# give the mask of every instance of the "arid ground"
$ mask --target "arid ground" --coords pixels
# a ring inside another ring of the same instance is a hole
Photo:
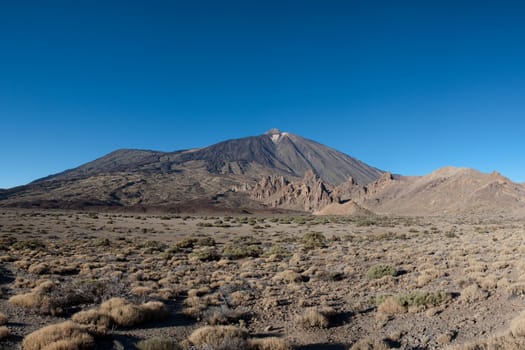
[[[273,216],[201,216],[128,214],[0,209],[0,324],[0,348],[5,349],[246,349],[489,349],[516,349],[525,347],[525,302],[525,224],[522,220],[504,217],[450,217],[446,218]]]

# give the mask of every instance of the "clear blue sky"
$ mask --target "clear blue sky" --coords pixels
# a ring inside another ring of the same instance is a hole
[[[497,170],[516,181],[525,181],[525,4],[521,1],[388,1],[288,1],[284,0],[90,1],[0,1],[0,188],[12,187],[76,166],[122,147],[168,151],[205,146],[222,140],[260,134],[274,127],[321,142],[380,168],[407,175],[423,175],[445,165],[472,167],[485,172]]]

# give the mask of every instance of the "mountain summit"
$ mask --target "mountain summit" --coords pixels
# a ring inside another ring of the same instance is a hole
[[[294,134],[272,129],[261,135],[223,141],[204,148],[167,152],[125,149],[115,151],[93,161],[72,169],[40,179],[28,185],[0,192],[0,205],[70,207],[101,206],[141,206],[180,207],[190,204],[196,207],[207,205],[261,206],[248,194],[263,176],[282,176],[292,181],[302,179],[307,172],[313,173],[328,184],[336,186],[350,180],[365,185],[379,179],[383,172],[339,151]]]

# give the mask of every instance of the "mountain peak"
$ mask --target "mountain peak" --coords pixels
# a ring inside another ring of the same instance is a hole
[[[264,133],[266,135],[274,135],[283,133],[279,130],[280,129],[275,128],[273,128]]]

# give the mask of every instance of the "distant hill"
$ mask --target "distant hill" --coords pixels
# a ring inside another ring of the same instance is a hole
[[[496,172],[489,174],[482,173],[473,169],[450,167],[446,167],[437,170],[426,176],[381,178],[375,182],[367,185],[367,190],[365,194],[355,198],[359,204],[378,213],[385,213],[407,215],[457,215],[480,214],[520,214],[525,213],[525,185],[516,183]]]

